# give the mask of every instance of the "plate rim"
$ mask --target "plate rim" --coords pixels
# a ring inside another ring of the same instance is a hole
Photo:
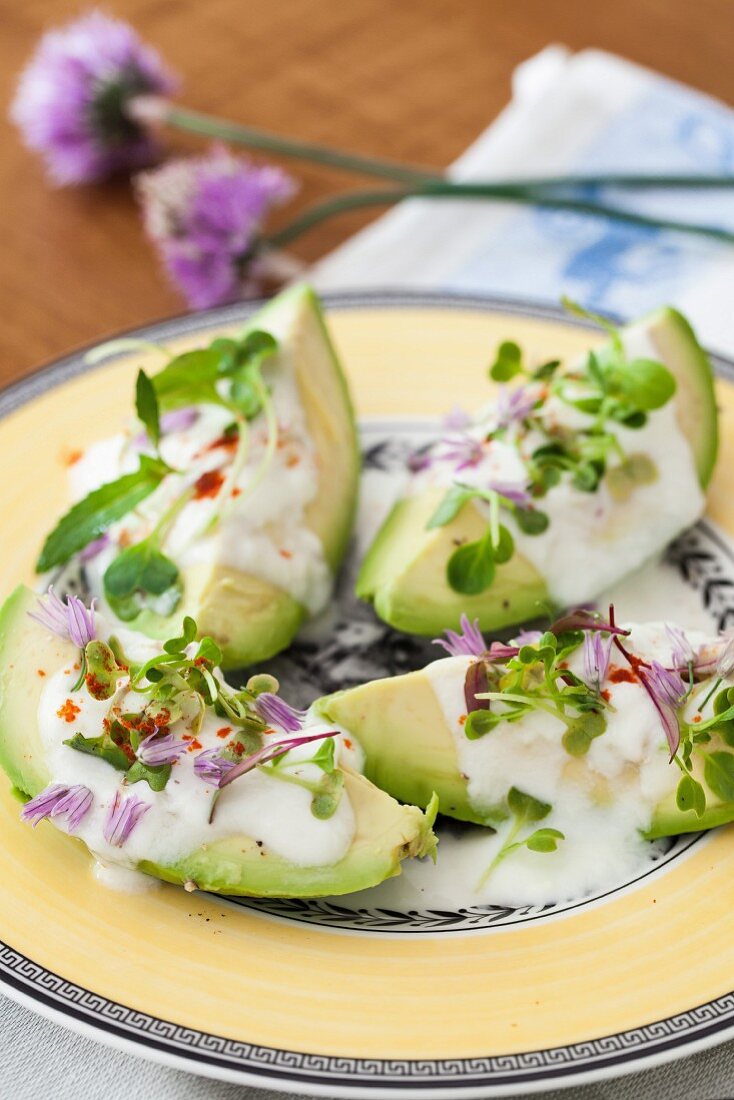
[[[217,1036],[155,1017],[110,1000],[61,977],[0,940],[0,989],[14,1000],[63,1027],[113,1047],[171,1067],[227,1081],[287,1091],[295,1087],[309,1095],[394,1097],[396,1091],[423,1098],[486,1097],[536,1092],[547,1088],[585,1084],[660,1066],[734,1038],[734,992],[645,1025],[577,1043],[512,1054],[448,1059],[364,1059],[290,1051]],[[384,287],[365,291],[354,290],[320,295],[326,310],[417,308],[503,313],[593,330],[593,325],[547,302],[511,296]],[[85,354],[100,343],[99,339],[46,362],[0,390],[0,419],[81,374],[104,369],[105,364],[85,364]],[[106,339],[133,337],[164,340],[246,319],[265,303],[260,300],[250,300],[195,313],[185,313],[114,333]],[[184,1050],[170,1038],[130,1032],[121,1021],[126,1015],[170,1031],[198,1037],[204,1048]],[[721,354],[709,352],[716,373],[734,382],[734,362]],[[224,1048],[247,1048],[249,1060],[220,1057],[205,1048],[218,1044]],[[74,1002],[65,1004],[55,985],[69,993]],[[87,996],[100,1015],[80,1005]],[[314,1070],[298,1070],[310,1060]],[[361,1062],[371,1074],[359,1073]]]

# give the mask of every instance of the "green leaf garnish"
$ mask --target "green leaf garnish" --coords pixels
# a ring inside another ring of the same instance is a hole
[[[734,801],[734,753],[723,751],[715,751],[705,755],[704,762],[704,777],[709,788],[723,801],[727,802]]]
[[[482,592],[491,585],[495,574],[495,560],[490,539],[487,534],[480,539],[467,543],[459,547],[451,554],[446,567],[447,581],[453,590],[465,595],[475,595]]]
[[[676,382],[674,377],[664,365],[656,361],[647,359],[636,359],[629,363],[617,364],[616,371],[619,382],[625,397],[636,410],[646,412],[661,408],[672,398],[676,390]]]
[[[111,698],[116,691],[118,678],[124,670],[118,663],[113,649],[107,644],[100,640],[93,640],[86,645],[84,652],[86,671],[84,678],[87,690],[92,697],[98,700],[105,700]]]
[[[85,737],[80,733],[76,733],[62,743],[78,751],[95,756],[104,760],[118,770],[125,772],[130,768],[131,758],[106,734],[90,738]]]
[[[149,438],[154,447],[158,447],[160,440],[160,418],[158,402],[155,387],[144,371],[140,368],[136,382],[136,412],[139,419],[145,427]]]
[[[146,781],[153,792],[158,792],[164,789],[170,777],[172,768],[170,764],[152,766],[136,760],[127,771],[126,780],[130,785],[140,781]]]
[[[455,519],[466,503],[478,495],[477,491],[471,487],[458,484],[454,484],[448,490],[426,524],[426,529],[432,529],[446,525]]]
[[[693,810],[699,818],[703,816],[706,808],[706,798],[703,786],[690,775],[684,775],[679,782],[676,793],[676,802],[678,809],[684,812]]]
[[[311,811],[314,817],[322,820],[326,820],[332,817],[339,805],[343,791],[344,777],[343,773],[339,771],[333,771],[332,773],[325,775],[318,788],[314,793],[311,804]]]
[[[490,368],[489,372],[492,379],[499,382],[507,382],[522,371],[522,353],[520,348],[515,342],[505,341],[499,345],[494,362]]]
[[[167,596],[166,613],[170,614],[176,607],[181,597],[182,589],[178,567],[159,549],[157,538],[149,537],[137,544],[125,548],[108,566],[103,579],[105,595],[114,613],[123,621],[129,621],[135,618],[143,608],[149,605],[151,598]]]
[[[557,848],[557,841],[565,838],[565,834],[557,829],[549,828],[542,828],[534,832],[522,842],[529,850],[541,853],[554,852]]]
[[[94,490],[70,509],[61,519],[47,537],[36,565],[36,572],[43,573],[56,566],[65,564],[70,558],[103,534],[112,524],[130,512],[156,489],[167,475],[172,472],[170,467],[161,460],[142,454],[139,459],[138,471],[125,475]]]
[[[476,740],[484,736],[496,727],[501,720],[499,715],[489,710],[475,710],[468,714],[463,727],[465,736],[471,740]]]
[[[593,740],[605,732],[607,725],[606,716],[600,711],[590,710],[569,721],[562,739],[563,746],[570,755],[576,757],[584,756],[588,751]]]
[[[524,509],[517,508],[515,512],[514,516],[519,528],[526,534],[531,535],[538,535],[543,533],[549,526],[549,517],[543,512],[534,508]]]
[[[531,822],[540,821],[548,815],[552,808],[551,804],[541,801],[513,786],[509,791],[507,800],[510,811],[517,818],[524,822]]]
[[[500,849],[477,883],[477,890],[482,888],[495,868],[512,852],[524,846],[533,851],[541,853],[556,851],[558,840],[565,839],[564,834],[554,828],[543,828],[532,832],[524,838],[517,839],[520,832],[528,825],[542,820],[552,811],[552,806],[513,786],[507,796],[508,807],[513,817],[513,822]]]

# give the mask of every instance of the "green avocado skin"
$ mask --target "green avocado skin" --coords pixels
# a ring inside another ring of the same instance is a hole
[[[438,795],[440,814],[492,828],[508,816],[502,806],[476,806],[470,798],[467,779],[461,772],[453,737],[425,672],[420,671],[378,680],[325,697],[315,705],[326,718],[339,724],[358,742],[365,754],[365,775],[393,797],[421,806],[427,806],[432,790]],[[680,773],[675,765],[670,766],[670,790],[656,808],[644,837],[652,839],[708,829],[734,820],[734,802],[724,802],[713,793],[705,782],[703,765],[706,753],[729,748],[717,736],[703,750],[700,746],[694,758],[694,775],[705,789],[707,808],[701,819],[692,811],[681,811],[676,804],[676,791]]]
[[[356,584],[357,597],[372,604],[378,617],[396,629],[416,635],[434,636],[447,629],[458,629],[462,613],[479,620],[481,630],[494,631],[534,619],[553,610],[544,576],[516,552],[508,563],[498,567],[493,584],[481,594],[467,597],[452,590],[446,580],[446,564],[455,546],[479,538],[486,525],[472,502],[467,503],[453,521],[442,528],[427,530],[427,522],[443,496],[442,490],[430,490],[399,500],[386,519],[364,558]],[[711,364],[685,317],[672,308],[663,308],[621,330],[623,339],[632,343],[642,337],[677,380],[676,413],[681,430],[690,443],[702,488],[711,480],[718,448],[718,421]]]
[[[355,813],[355,834],[349,850],[339,862],[330,866],[302,867],[285,860],[247,836],[233,836],[204,845],[170,866],[142,860],[137,869],[172,883],[195,883],[198,888],[220,893],[258,897],[310,897],[348,893],[365,889],[399,873],[402,859],[433,853],[435,846],[431,819],[415,806],[403,806],[356,773],[344,767],[345,788]],[[78,659],[75,646],[52,635],[27,615],[36,605],[36,595],[24,586],[19,586],[0,608],[0,764],[23,801],[40,793],[51,780],[37,724],[38,703],[48,677]],[[43,830],[54,826],[45,823],[39,827],[39,840],[42,844]]]

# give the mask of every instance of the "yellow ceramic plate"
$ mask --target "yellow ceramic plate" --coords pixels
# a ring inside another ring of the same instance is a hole
[[[403,912],[330,901],[236,904],[166,886],[138,895],[115,894],[97,883],[83,847],[45,824],[33,831],[19,821],[18,806],[3,783],[0,792],[0,970],[5,990],[39,1011],[106,1041],[199,1073],[328,1096],[490,1096],[609,1076],[695,1050],[734,1034],[734,937],[731,933],[734,833],[725,831],[680,844],[645,877],[601,897],[562,907],[498,911],[492,907]],[[329,321],[348,368],[359,413],[367,417],[431,415],[487,396],[485,370],[491,349],[503,338],[518,339],[536,355],[570,353],[588,345],[588,331],[551,311],[478,299],[382,296],[334,299]],[[0,591],[31,578],[31,566],[43,535],[67,500],[65,466],[78,448],[121,425],[129,413],[136,358],[87,371],[76,354],[0,394],[0,511],[3,521]],[[726,624],[734,567],[724,531],[734,534],[734,513],[726,490],[734,460],[732,368],[719,362],[724,441],[710,503],[711,523],[699,526],[677,555],[689,581]],[[139,335],[182,345],[242,320],[243,306],[156,325]],[[402,640],[381,638],[379,649],[390,649],[397,664],[412,659]],[[370,462],[380,465],[387,448],[371,440]],[[337,677],[343,653],[331,652],[331,674]],[[306,668],[309,650],[290,660]]]

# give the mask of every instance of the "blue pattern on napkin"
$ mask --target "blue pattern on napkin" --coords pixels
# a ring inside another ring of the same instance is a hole
[[[480,285],[485,291],[557,302],[560,286],[564,292],[589,307],[624,316],[639,313],[673,297],[678,289],[691,284],[726,245],[711,239],[617,222],[589,215],[543,209],[520,208],[466,262],[446,276],[445,285],[455,289],[473,289]],[[634,101],[588,143],[567,171],[575,173],[668,171],[674,173],[734,172],[734,116],[730,110],[673,83],[665,81]],[[633,195],[611,188],[586,188],[576,190],[577,198],[606,201],[638,213],[709,224],[734,229],[734,204],[728,191],[689,192],[657,190]]]

